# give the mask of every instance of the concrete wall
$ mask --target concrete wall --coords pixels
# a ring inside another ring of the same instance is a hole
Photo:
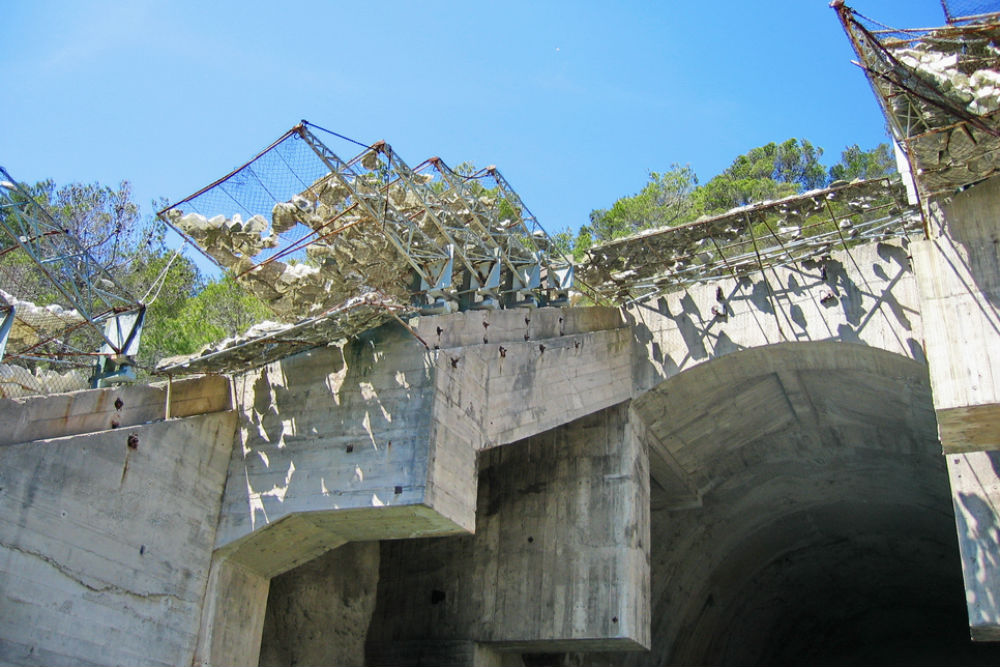
[[[648,477],[645,453],[627,430],[627,405],[620,404],[546,433],[482,453],[475,536],[383,543],[378,603],[369,636],[370,644],[431,640],[475,640],[506,650],[545,651],[611,649],[636,649],[648,645]]]
[[[236,419],[234,412],[228,411],[0,446],[0,662],[7,664],[191,664],[198,639],[198,627]],[[116,394],[126,406],[140,405],[147,388],[87,392],[19,403],[16,411],[28,424],[54,417],[47,405],[86,405]],[[89,426],[69,419],[60,428],[76,432]],[[10,402],[1,402],[0,410],[11,408]],[[208,382],[209,395],[219,388]]]
[[[1000,178],[994,178],[957,194],[951,200],[932,205],[931,238],[914,244],[914,258],[920,289],[920,306],[924,316],[929,367],[943,446],[950,452],[980,451],[1000,448],[1000,324],[1000,228],[997,223],[1000,209]]]
[[[829,341],[851,343],[887,350],[925,364],[921,306],[907,247],[897,242],[867,244],[833,252],[827,260],[807,261],[772,269],[738,281],[731,279],[702,285],[625,309],[625,319],[633,328],[636,336],[634,390],[636,395],[681,372],[712,359],[742,350],[780,343]],[[712,315],[713,306],[724,315]]]

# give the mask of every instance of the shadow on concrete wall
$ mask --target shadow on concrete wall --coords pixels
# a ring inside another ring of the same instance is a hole
[[[754,346],[795,341],[834,341],[879,346],[927,364],[919,333],[919,312],[896,295],[899,290],[914,292],[907,248],[897,245],[878,243],[874,253],[853,251],[800,262],[739,279],[704,284],[679,294],[671,294],[634,305],[625,312],[625,321],[634,328],[639,350],[634,361],[638,374],[649,382],[671,376],[693,365]],[[667,350],[662,337],[646,321],[670,320],[683,342],[683,349]]]
[[[996,581],[992,574],[1000,568],[1000,526],[997,519],[1000,511],[988,501],[990,491],[984,487],[981,494],[960,492],[956,495],[955,514],[959,538],[965,552],[970,548],[972,553],[963,553],[966,592],[971,626],[995,626],[998,620],[990,613],[997,608],[997,592],[995,588]],[[988,457],[995,479],[1000,478],[1000,451],[983,452]]]
[[[421,425],[429,416],[413,412],[416,391],[432,379],[422,353],[411,368],[388,367],[404,355],[386,353],[389,347],[420,345],[411,337],[389,324],[341,347],[322,348],[290,357],[237,380],[237,394],[242,391],[241,424],[244,471],[238,475],[246,478],[246,500],[254,529],[287,514],[298,501],[323,495],[324,499],[311,506],[329,509],[397,504],[423,493],[410,479],[383,479],[375,486],[367,473],[377,465],[403,464],[421,456],[414,448]]]

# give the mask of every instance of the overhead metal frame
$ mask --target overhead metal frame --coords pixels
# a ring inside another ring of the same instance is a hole
[[[130,364],[137,345],[145,308],[119,281],[88,252],[70,230],[64,228],[4,168],[0,167],[0,287],[17,298],[24,285],[11,274],[18,256],[26,257],[41,276],[61,296],[58,305],[76,312],[80,316],[70,323],[53,318],[51,326],[42,328],[23,322],[28,312],[4,301],[0,305],[6,349],[0,349],[0,360],[14,360],[34,364],[43,362],[84,367],[100,366],[106,369]],[[19,344],[14,334],[18,325],[32,328],[32,342]],[[94,382],[100,382],[103,371],[95,371]]]
[[[832,4],[879,102],[894,138],[901,147],[911,167],[920,197],[924,201],[938,195],[950,193],[996,174],[992,157],[1000,148],[1000,112],[982,114],[969,111],[942,85],[901,60],[900,54],[920,48],[931,50],[937,44],[958,45],[950,50],[962,72],[997,71],[1000,67],[1000,11],[959,17],[951,14],[947,3],[942,3],[951,25],[936,28],[894,29],[869,19],[837,0]],[[993,49],[972,49],[964,46],[975,41],[993,44]],[[961,146],[954,162],[948,151],[957,132],[956,144]]]
[[[899,179],[881,178],[841,184],[774,201],[750,205],[674,227],[650,230],[595,246],[588,251],[579,271],[589,284],[625,303],[640,301],[692,285],[727,278],[738,279],[776,267],[825,257],[835,250],[864,242],[887,240],[919,233],[922,226],[920,211],[907,203],[905,191]]]
[[[247,163],[203,189],[159,212],[163,220],[260,298],[285,322],[315,318],[364,293],[375,292],[410,312],[428,314],[459,310],[567,304],[569,290],[582,287],[598,300],[597,293],[574,281],[573,263],[563,256],[504,177],[493,166],[470,175],[458,175],[439,158],[428,159],[412,169],[386,142],[364,145],[303,121]],[[363,149],[350,159],[342,159],[326,142],[330,135]]]

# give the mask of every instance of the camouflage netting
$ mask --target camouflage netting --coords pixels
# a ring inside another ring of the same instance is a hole
[[[883,240],[922,230],[920,212],[907,204],[905,191],[899,179],[884,178],[846,183],[779,200],[736,208],[724,214],[705,218],[677,227],[655,229],[600,245],[589,250],[585,263],[579,269],[582,278],[597,289],[624,301],[640,299],[696,283],[728,277],[742,277],[771,266],[782,265],[827,254],[834,249],[859,242]]]
[[[841,6],[840,15],[868,74],[877,96],[897,137],[902,143],[913,165],[917,183],[925,195],[947,194],[1000,172],[1000,14],[984,14],[974,21],[932,29],[910,30],[888,29]]]
[[[160,212],[162,218],[237,279],[238,283],[264,302],[287,328],[253,332],[199,352],[199,368],[217,368],[230,365],[227,349],[240,361],[273,359],[302,348],[302,325],[316,334],[309,345],[358,334],[361,321],[373,326],[390,316],[370,317],[374,310],[428,312],[547,304],[565,300],[573,279],[572,268],[502,176],[492,166],[474,173],[457,174],[435,157],[411,169],[382,141],[364,149],[345,163],[311,132],[312,125],[301,123],[244,166],[188,198]],[[158,364],[162,369],[193,369],[192,360],[171,359]],[[316,321],[325,318],[332,320],[320,326]]]

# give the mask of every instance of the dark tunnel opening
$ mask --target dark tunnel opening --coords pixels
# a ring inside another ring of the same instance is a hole
[[[788,344],[723,357],[674,377],[635,401],[634,410],[654,436],[649,441],[651,455],[671,456],[695,479],[705,480],[697,506],[664,505],[651,516],[652,650],[625,660],[634,665],[949,664],[1000,664],[1000,643],[972,643],[951,493],[924,365],[872,348],[856,348],[853,360],[817,344]]]

